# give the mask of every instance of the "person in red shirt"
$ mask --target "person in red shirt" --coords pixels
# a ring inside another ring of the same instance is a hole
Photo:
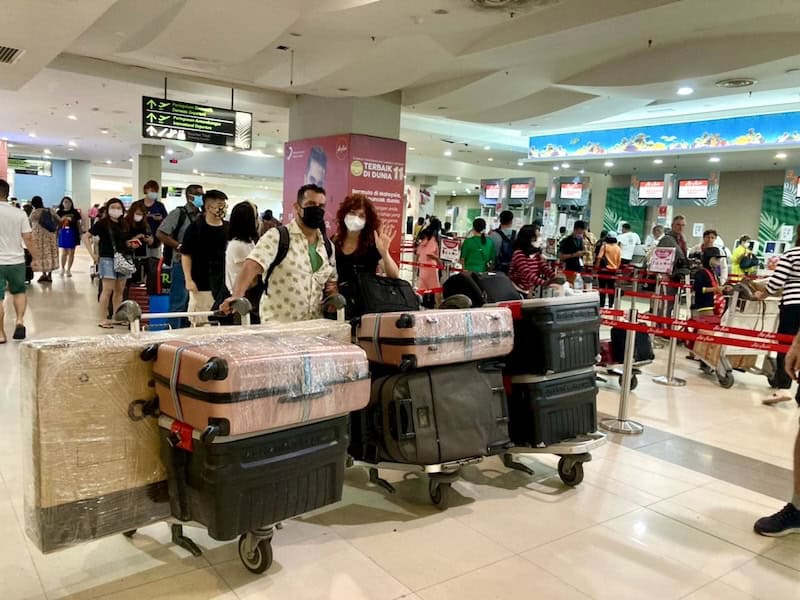
[[[545,285],[555,276],[555,272],[542,255],[541,248],[535,246],[537,228],[534,224],[521,227],[514,242],[511,264],[509,270],[509,278],[519,289],[529,294],[534,288]]]

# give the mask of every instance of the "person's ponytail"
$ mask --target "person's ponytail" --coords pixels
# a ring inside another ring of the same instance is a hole
[[[486,237],[485,232],[481,232],[481,244],[484,245],[486,244]]]

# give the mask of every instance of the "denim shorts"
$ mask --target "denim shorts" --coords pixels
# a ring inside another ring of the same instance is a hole
[[[115,272],[114,265],[114,259],[109,257],[100,257],[98,265],[98,276],[103,279],[122,279],[126,280],[130,278],[130,275],[122,275]]]

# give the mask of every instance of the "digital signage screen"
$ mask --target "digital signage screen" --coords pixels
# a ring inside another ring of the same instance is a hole
[[[487,199],[498,199],[500,194],[500,183],[487,183],[484,187],[484,197]]]
[[[678,199],[705,199],[708,195],[708,179],[693,179],[689,180],[680,180],[678,186]]]
[[[581,183],[561,183],[560,188],[560,199],[574,199],[579,200],[582,198],[583,186]]]
[[[663,198],[664,187],[664,183],[663,179],[658,181],[641,181],[639,184],[639,199],[659,199]]]
[[[510,187],[510,199],[528,199],[529,195],[529,185],[526,183],[512,183]]]

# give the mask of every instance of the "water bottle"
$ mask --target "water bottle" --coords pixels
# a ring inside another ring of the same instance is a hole
[[[579,274],[578,274],[575,279],[573,287],[574,287],[575,292],[582,292],[583,290],[583,277]]]

